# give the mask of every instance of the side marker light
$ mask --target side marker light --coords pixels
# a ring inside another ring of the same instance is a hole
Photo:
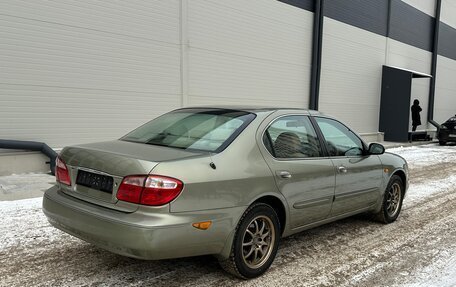
[[[211,221],[204,221],[206,222],[201,222],[193,223],[192,226],[198,229],[205,230],[209,229],[212,223]]]

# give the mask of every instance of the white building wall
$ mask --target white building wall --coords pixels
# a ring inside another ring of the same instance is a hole
[[[440,123],[442,123],[452,116],[456,115],[456,60],[455,60],[439,55],[437,58],[436,85],[435,98],[434,120]],[[452,0],[442,0],[441,21],[450,26],[456,29],[456,11],[456,2]]]
[[[307,108],[309,96],[311,49],[312,39],[313,13],[276,1],[266,1],[262,0],[248,1],[243,0],[217,1],[191,0],[188,7],[189,75],[188,105],[217,104],[256,104],[272,106],[289,106]]]
[[[456,61],[442,56],[438,56],[437,63],[436,80],[435,101],[434,116],[434,120],[441,124],[451,117],[456,114]]]
[[[442,2],[440,20],[445,23],[453,27],[454,28],[456,28],[456,19],[455,15],[456,11],[456,1],[452,0],[442,0]]]
[[[105,0],[96,2],[85,0],[75,2],[70,0],[52,1],[0,1],[0,138],[9,139],[42,141],[53,147],[118,138],[135,127],[169,110],[187,105],[234,104],[254,104],[280,106],[308,107],[313,13],[274,0],[232,1],[177,0],[135,1],[116,2]]]
[[[380,103],[382,66],[385,61],[386,37],[325,17],[324,22],[321,74],[319,110],[323,112],[335,116],[345,122],[359,133],[374,133],[378,132]]]
[[[436,0],[402,0],[402,1],[427,14],[431,16],[434,16],[435,14],[435,10]],[[443,0],[446,1],[448,0]],[[453,0],[449,0],[451,1]]]
[[[95,2],[84,0],[75,2],[68,0],[52,1],[37,0],[33,1],[0,1],[0,138],[42,141],[54,147],[117,138],[138,125],[165,112],[183,105],[238,104],[254,104],[308,108],[311,60],[313,13],[275,0],[242,0],[220,1],[198,0],[139,1],[117,2],[106,0]],[[385,64],[430,73],[431,53],[329,18],[325,18],[320,93],[320,110],[338,117],[361,133],[377,133],[381,90],[381,66]],[[455,61],[439,56],[437,81],[435,117],[440,120],[453,113]],[[417,98],[421,100],[423,122],[426,118],[429,80],[415,79],[412,88],[412,99]],[[442,0],[442,21],[456,28],[456,3],[450,0]],[[434,13],[434,1],[420,0],[403,1],[430,15]]]
[[[411,46],[389,38],[388,41],[388,46],[387,65],[415,71],[427,74],[431,74],[432,53],[422,49]],[[417,128],[417,130],[425,130],[432,127],[426,124],[427,120],[429,97],[430,79],[426,78],[414,78],[412,82],[411,100],[410,107],[415,99],[418,99],[422,108],[422,112],[420,113],[422,125]],[[411,131],[411,114],[410,112],[409,127]]]
[[[38,0],[34,1],[0,1],[0,138],[42,141],[53,147],[61,147],[65,145],[118,138],[134,127],[166,111],[181,106],[180,67],[179,0],[114,2],[109,0],[96,2],[60,0],[55,2]]]

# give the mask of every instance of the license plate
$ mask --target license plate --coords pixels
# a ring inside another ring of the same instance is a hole
[[[113,178],[109,176],[93,173],[82,170],[79,170],[77,175],[76,184],[84,186],[105,192],[112,193],[113,185]]]

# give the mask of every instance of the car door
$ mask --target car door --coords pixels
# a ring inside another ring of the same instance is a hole
[[[264,157],[274,176],[278,188],[287,200],[289,207],[291,228],[297,228],[327,218],[330,212],[334,194],[335,178],[335,170],[330,159],[323,156],[321,145],[311,121],[307,115],[301,114],[275,116],[260,129],[259,144]]]
[[[347,127],[338,121],[330,118],[320,117],[314,117],[315,120],[325,140],[327,150],[336,169],[336,183],[334,200],[331,212],[331,216],[337,216],[343,214],[362,210],[376,203],[380,196],[380,187],[382,183],[382,174],[383,170],[381,162],[377,155],[369,155],[365,152],[366,147],[362,140],[353,132]]]

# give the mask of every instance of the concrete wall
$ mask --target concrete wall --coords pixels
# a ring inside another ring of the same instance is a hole
[[[43,173],[50,172],[49,165],[45,162],[49,162],[49,158],[39,152],[30,152],[18,151],[4,150],[0,149],[0,176],[5,175],[26,173],[33,172]]]

